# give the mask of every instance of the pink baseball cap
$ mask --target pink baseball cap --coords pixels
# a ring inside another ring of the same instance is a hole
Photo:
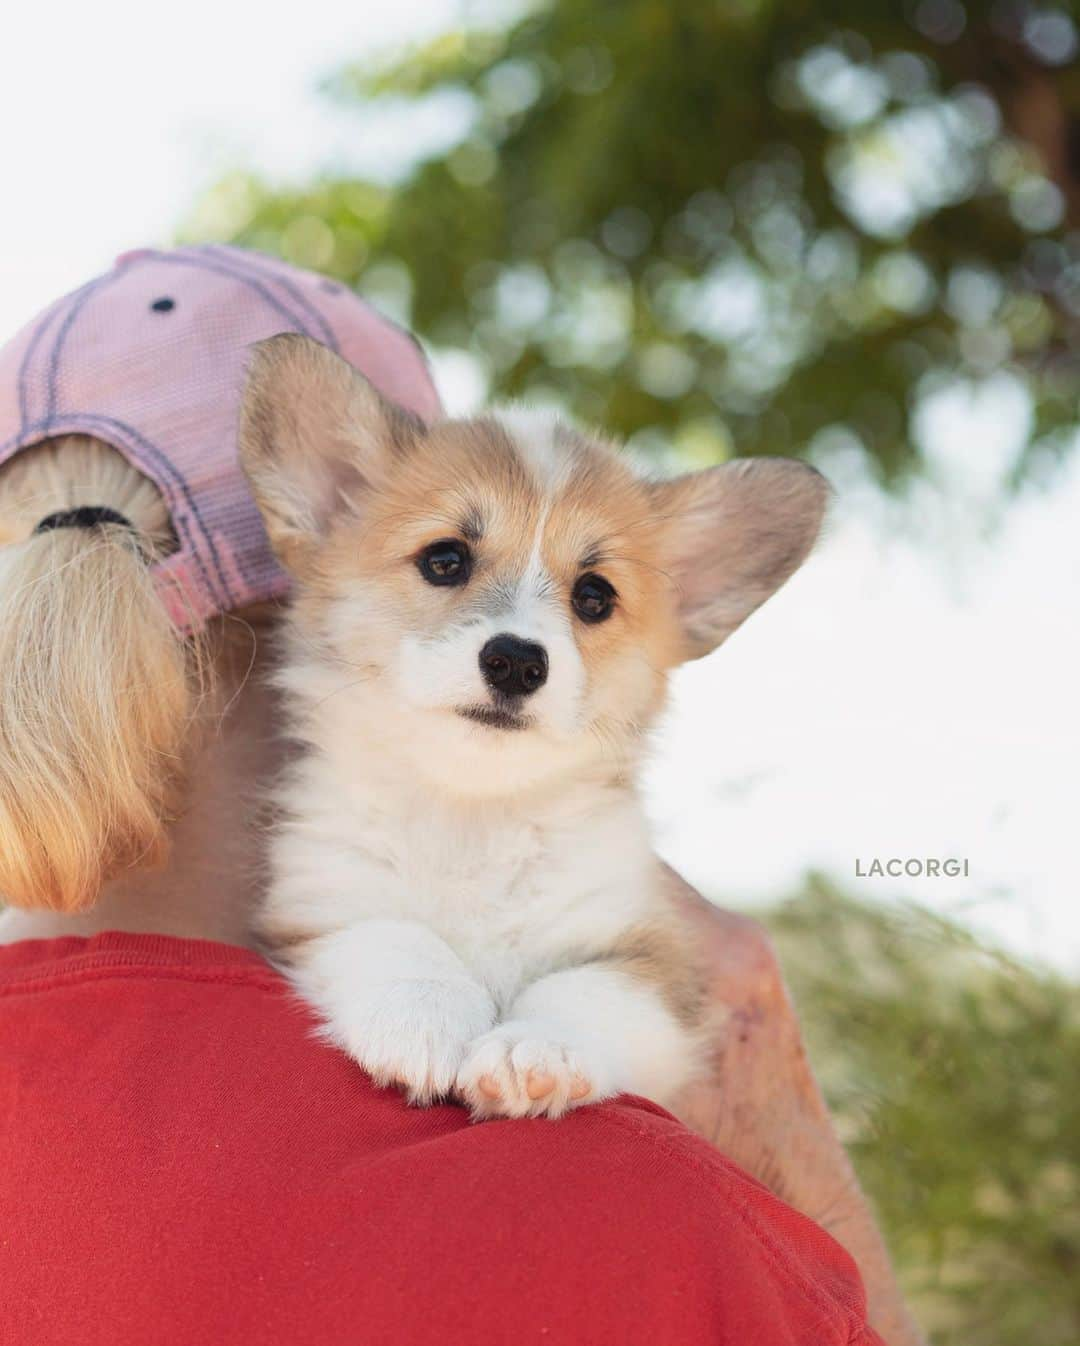
[[[168,506],[180,548],[155,568],[155,580],[176,624],[188,630],[212,616],[285,594],[289,579],[276,562],[236,455],[237,417],[250,345],[287,330],[309,335],[350,361],[386,396],[425,419],[439,415],[440,402],[420,347],[408,333],[369,307],[345,286],[258,253],[211,245],[164,251],[145,249],[121,255],[113,269],[54,303],[0,350],[0,463],[42,439],[70,433],[88,434],[113,446],[159,487]]]

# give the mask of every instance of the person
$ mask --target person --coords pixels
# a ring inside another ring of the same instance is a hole
[[[285,587],[237,468],[232,441],[246,346],[279,330],[303,331],[341,351],[387,395],[424,417],[438,414],[438,398],[417,345],[340,286],[254,254],[210,247],[126,254],[111,271],[49,308],[0,354],[0,891],[10,905],[0,920],[0,1340],[22,1343],[269,1343],[590,1342],[895,1345],[917,1341],[878,1234],[805,1061],[795,1016],[759,927],[680,891],[711,953],[715,999],[730,1010],[716,1042],[715,1076],[684,1102],[689,1128],[646,1101],[624,1097],[557,1121],[472,1123],[457,1105],[412,1110],[320,1038],[308,1013],[250,942],[250,916],[261,886],[261,793],[289,750],[275,730],[274,633]]]

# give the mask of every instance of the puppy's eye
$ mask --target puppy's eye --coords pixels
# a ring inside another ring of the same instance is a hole
[[[606,620],[612,613],[617,595],[612,585],[601,576],[594,574],[587,574],[578,579],[572,594],[572,604],[577,615],[585,622],[594,623]]]
[[[468,580],[471,569],[471,557],[468,547],[463,543],[448,539],[435,542],[424,549],[418,558],[417,564],[425,580],[432,585],[441,586],[463,585]]]

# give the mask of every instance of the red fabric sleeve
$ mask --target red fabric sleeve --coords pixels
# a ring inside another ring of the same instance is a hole
[[[630,1098],[583,1110],[563,1120],[471,1124],[460,1108],[408,1109],[395,1091],[377,1089],[352,1062],[314,1038],[308,1013],[254,954],[224,946],[151,937],[108,935],[0,948],[0,1341],[29,1346],[143,1346],[152,1342],[203,1346],[428,1346],[433,1343],[775,1346],[872,1346],[860,1282],[851,1261],[833,1240],[651,1104]]]

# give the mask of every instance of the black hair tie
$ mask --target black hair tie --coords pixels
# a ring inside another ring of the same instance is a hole
[[[74,508],[54,512],[41,519],[34,529],[35,534],[47,532],[59,528],[71,527],[88,529],[104,524],[113,524],[125,527],[135,533],[135,527],[128,518],[117,511],[105,506],[81,506]]]

